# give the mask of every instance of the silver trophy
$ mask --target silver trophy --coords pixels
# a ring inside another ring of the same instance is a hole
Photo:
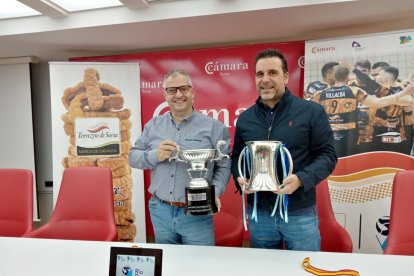
[[[218,211],[215,201],[215,190],[213,185],[209,185],[205,178],[208,171],[207,166],[208,162],[220,160],[224,158],[229,158],[229,156],[221,153],[220,148],[227,143],[223,140],[217,141],[216,149],[207,149],[181,150],[177,149],[176,154],[168,160],[175,160],[181,162],[189,163],[190,167],[187,171],[188,171],[190,178],[190,182],[185,189],[186,199],[186,208],[185,210],[186,214],[197,215],[203,215],[212,214]]]
[[[239,175],[245,180],[250,179],[244,189],[254,192],[261,191],[275,191],[283,188],[282,180],[279,180],[278,173],[278,166],[281,166],[279,171],[283,173],[283,179],[292,173],[293,165],[292,159],[290,153],[287,148],[283,146],[282,142],[278,141],[250,141],[245,143],[247,145],[242,151],[238,160],[238,167]]]

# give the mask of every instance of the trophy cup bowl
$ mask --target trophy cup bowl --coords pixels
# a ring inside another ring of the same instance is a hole
[[[229,156],[221,153],[220,148],[223,145],[227,143],[221,140],[217,144],[216,149],[207,149],[181,150],[177,149],[175,156],[171,157],[170,160],[176,160],[176,161],[188,163],[190,167],[187,171],[190,177],[190,181],[188,185],[185,189],[186,203],[185,213],[193,215],[207,215],[216,213],[218,209],[215,202],[215,190],[213,185],[209,185],[205,178],[206,178],[208,170],[207,167],[208,162],[229,158]]]
[[[253,192],[262,191],[276,191],[284,187],[281,181],[277,177],[278,166],[284,167],[284,171],[287,167],[286,177],[292,173],[293,165],[292,159],[289,150],[283,146],[281,141],[250,141],[245,143],[247,145],[240,155],[238,161],[238,170],[241,177],[245,179],[250,178],[250,180],[244,188]],[[248,164],[247,175],[242,162],[243,161]],[[287,162],[285,162],[285,158],[287,158]]]

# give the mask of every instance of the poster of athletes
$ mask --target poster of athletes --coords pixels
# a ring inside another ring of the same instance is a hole
[[[332,202],[336,217],[352,236],[354,252],[369,253],[381,253],[385,248],[387,240],[393,175],[398,171],[414,168],[413,153],[413,105],[400,104],[393,101],[388,105],[378,108],[376,100],[392,95],[396,95],[404,89],[407,83],[414,81],[414,29],[400,32],[372,34],[363,36],[311,41],[305,42],[305,60],[304,97],[324,106],[334,133],[335,145],[340,159],[334,172],[329,179]]]
[[[55,205],[65,167],[108,167],[112,170],[114,199],[115,221],[117,225],[119,241],[130,241],[145,242],[144,184],[142,170],[131,170],[128,159],[133,137],[137,137],[141,131],[140,104],[139,63],[110,63],[50,62],[52,121],[53,175],[53,201]],[[95,196],[99,196],[98,190]]]

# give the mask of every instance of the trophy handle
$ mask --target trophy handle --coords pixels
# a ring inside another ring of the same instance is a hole
[[[245,155],[245,151],[243,150],[242,150],[239,156],[238,161],[238,172],[240,176],[244,179],[246,179],[244,174],[242,173],[241,166],[242,161]]]
[[[245,160],[246,156],[246,152],[249,153],[249,152],[246,146],[241,152],[238,159],[238,170],[239,174],[245,181],[247,180],[246,176],[246,172],[244,171],[242,171],[242,162],[244,159],[245,165],[247,161]],[[250,172],[251,174],[249,164],[247,170],[249,171],[249,175],[250,174]],[[245,184],[243,187],[244,188]]]
[[[222,153],[220,149],[222,146],[226,144],[226,141],[222,140],[219,140],[216,145],[216,148],[218,155],[217,157],[211,160],[211,161],[220,160],[224,158],[230,158],[229,155],[223,154]]]
[[[179,150],[179,146],[177,144],[177,147],[175,151],[174,149],[173,156],[169,158],[169,161],[175,160],[181,162],[186,162],[186,161],[179,158],[179,154],[177,153],[181,150]]]

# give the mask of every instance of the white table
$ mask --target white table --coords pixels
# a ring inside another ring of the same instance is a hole
[[[145,244],[134,244],[142,247],[163,248],[163,276],[215,276],[246,275],[263,276],[286,275],[292,276],[311,275],[302,268],[302,262],[305,257],[311,257],[311,265],[326,270],[353,269],[359,271],[361,276],[378,275],[413,275],[414,267],[414,257],[367,254],[357,254],[291,251],[239,248],[169,245]],[[19,238],[8,238],[0,237],[0,276],[7,276],[11,275],[74,276],[88,275],[95,276],[108,275],[110,246],[129,247],[133,245],[129,243],[96,242]]]

